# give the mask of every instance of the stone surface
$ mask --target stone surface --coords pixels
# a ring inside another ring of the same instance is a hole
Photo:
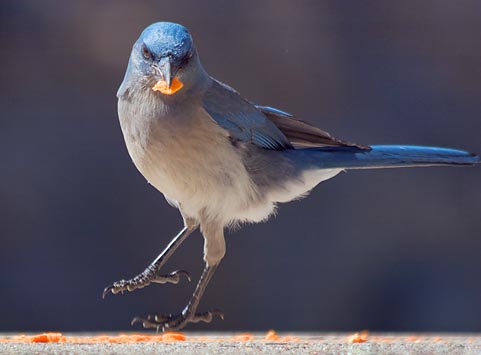
[[[279,334],[281,340],[290,339],[283,342],[265,340],[265,334],[254,334],[253,340],[245,341],[235,341],[237,333],[208,334],[186,333],[186,341],[165,343],[153,342],[129,343],[106,343],[84,344],[62,343],[0,343],[0,354],[71,354],[75,355],[92,354],[129,354],[167,354],[171,355],[184,354],[220,354],[225,355],[236,354],[291,354],[295,355],[310,354],[329,355],[352,354],[376,354],[403,355],[418,354],[481,355],[481,334],[461,334],[457,335],[439,334],[376,334],[368,335],[365,342],[359,343],[350,343],[351,335],[347,333],[337,334],[315,334],[299,333]],[[67,336],[95,335],[97,334],[65,334]],[[0,334],[0,339],[9,335]],[[281,338],[289,335],[291,338]]]

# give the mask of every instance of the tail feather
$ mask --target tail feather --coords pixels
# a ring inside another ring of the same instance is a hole
[[[308,162],[317,168],[326,169],[340,168],[341,169],[366,169],[383,168],[416,167],[446,165],[473,165],[480,162],[479,156],[465,151],[447,148],[415,146],[387,145],[374,145],[367,149],[360,149],[353,147],[328,147],[299,149],[295,151],[303,156],[303,160]]]

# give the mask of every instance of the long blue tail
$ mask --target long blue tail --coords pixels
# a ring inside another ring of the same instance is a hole
[[[296,160],[302,156],[302,160],[306,163],[317,168],[326,169],[338,168],[345,169],[366,169],[383,168],[416,167],[446,165],[473,165],[480,162],[480,158],[476,155],[465,151],[446,148],[415,146],[387,145],[374,145],[369,149],[361,149],[353,147],[334,147],[312,148],[301,149],[295,150],[297,156]]]

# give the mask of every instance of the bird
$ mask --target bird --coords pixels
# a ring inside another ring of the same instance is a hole
[[[178,283],[182,278],[191,279],[184,269],[166,273],[161,270],[173,253],[195,230],[200,229],[204,242],[203,255],[205,267],[190,300],[180,313],[156,314],[133,318],[132,324],[141,323],[143,327],[162,331],[183,329],[188,323],[211,322],[215,317],[224,318],[222,311],[215,309],[205,312],[198,312],[199,303],[208,285],[226,252],[224,231],[232,226],[265,221],[276,211],[276,205],[304,197],[319,183],[334,177],[343,171],[353,169],[420,167],[444,165],[466,166],[480,163],[477,155],[461,150],[447,148],[399,145],[362,145],[335,138],[328,133],[284,111],[267,106],[258,105],[244,98],[232,88],[210,76],[202,66],[190,32],[182,25],[169,22],[156,22],[145,28],[133,46],[124,78],[117,93],[119,121],[127,149],[134,164],[147,181],[163,194],[168,203],[180,211],[184,226],[152,263],[141,273],[130,279],[121,279],[106,287],[102,297],[109,293],[117,294],[142,288],[152,284]]]

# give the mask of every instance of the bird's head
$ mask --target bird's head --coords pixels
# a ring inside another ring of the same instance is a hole
[[[132,80],[140,80],[144,86],[148,86],[152,90],[160,93],[164,95],[173,95],[187,87],[191,87],[198,80],[199,72],[203,72],[189,31],[183,26],[178,24],[167,22],[158,22],[149,26],[143,31],[133,47],[126,76],[122,85],[132,85]]]

